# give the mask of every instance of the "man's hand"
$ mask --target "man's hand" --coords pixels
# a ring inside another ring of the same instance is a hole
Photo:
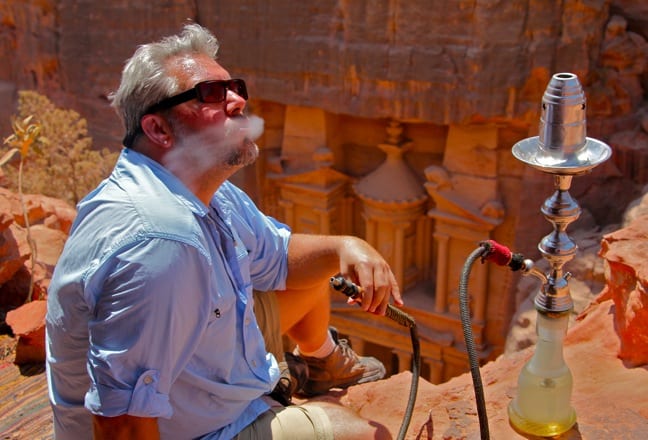
[[[391,298],[396,306],[403,306],[400,290],[394,275],[385,259],[371,246],[365,241],[359,238],[351,236],[330,236],[299,234],[293,234],[289,243],[288,256],[288,269],[287,288],[306,289],[328,279],[338,273],[362,287],[363,291],[362,308],[366,311],[378,314],[384,315]]]
[[[378,252],[365,241],[354,237],[345,237],[345,242],[339,257],[340,274],[358,285],[362,288],[362,296],[361,307],[366,311],[378,314],[383,316],[392,297],[396,306],[403,306],[401,294],[394,275],[388,264]]]

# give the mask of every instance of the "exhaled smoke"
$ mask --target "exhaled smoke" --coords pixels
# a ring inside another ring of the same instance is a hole
[[[186,127],[174,123],[175,139],[175,144],[173,148],[164,158],[164,166],[186,183],[196,179],[202,179],[213,173],[219,174],[253,163],[258,155],[258,148],[253,141],[259,138],[263,132],[264,120],[257,116],[253,115],[247,117],[243,116],[226,120],[224,125],[207,127],[198,131],[188,131]]]
[[[250,115],[248,118],[248,138],[252,141],[257,140],[262,134],[264,130],[264,120],[256,115]]]
[[[227,121],[224,127],[225,138],[234,141],[235,143],[240,142],[241,139],[246,139],[250,141],[254,141],[260,137],[264,129],[264,123],[263,119],[255,115],[251,115],[247,116],[242,116],[231,119]]]

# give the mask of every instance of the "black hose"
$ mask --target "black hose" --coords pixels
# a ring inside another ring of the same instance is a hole
[[[412,325],[409,327],[413,352],[412,365],[412,376],[408,401],[405,413],[397,439],[400,440],[404,440],[412,417],[417,395],[418,385],[420,374],[420,348],[418,334],[416,324],[412,320]]]
[[[412,377],[408,401],[397,439],[404,440],[412,417],[417,394],[420,371],[420,347],[417,328],[414,318],[408,314],[396,308],[390,304],[387,308],[386,316],[403,326],[409,327],[413,353],[412,362]]]
[[[480,427],[481,440],[489,440],[490,437],[482,382],[479,367],[479,362],[473,337],[470,312],[470,308],[467,290],[468,282],[472,266],[476,260],[488,253],[490,250],[487,246],[483,245],[473,251],[467,259],[462,270],[459,288],[460,317],[467,351],[469,359],[470,367],[475,395]]]
[[[409,396],[404,416],[397,438],[397,440],[404,440],[412,417],[417,394],[420,374],[420,347],[418,333],[416,323],[413,317],[399,309],[389,304],[386,311],[385,316],[399,324],[409,328],[410,332],[412,347],[412,377]],[[361,292],[359,287],[350,281],[340,277],[332,277],[330,283],[333,288],[356,300],[360,306]]]

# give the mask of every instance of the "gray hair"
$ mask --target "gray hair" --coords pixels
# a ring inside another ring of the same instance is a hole
[[[165,37],[159,41],[139,46],[131,58],[127,61],[123,70],[119,88],[110,96],[111,104],[121,118],[126,132],[126,138],[133,140],[140,130],[140,119],[147,109],[161,100],[180,92],[177,79],[168,75],[166,69],[166,62],[171,58],[177,56],[203,54],[215,59],[219,48],[219,44],[215,36],[205,28],[197,24],[192,24],[185,25],[180,34]]]

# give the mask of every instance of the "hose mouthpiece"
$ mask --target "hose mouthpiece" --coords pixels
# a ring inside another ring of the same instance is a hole
[[[362,287],[359,286],[341,276],[330,277],[330,284],[332,288],[344,294],[355,301],[359,305],[361,305],[362,295]],[[415,319],[405,312],[397,308],[390,304],[388,304],[385,314],[386,317],[405,327],[414,328],[416,327]]]
[[[361,293],[361,289],[357,285],[341,276],[330,277],[330,284],[333,289],[340,292],[353,299],[356,299]]]

